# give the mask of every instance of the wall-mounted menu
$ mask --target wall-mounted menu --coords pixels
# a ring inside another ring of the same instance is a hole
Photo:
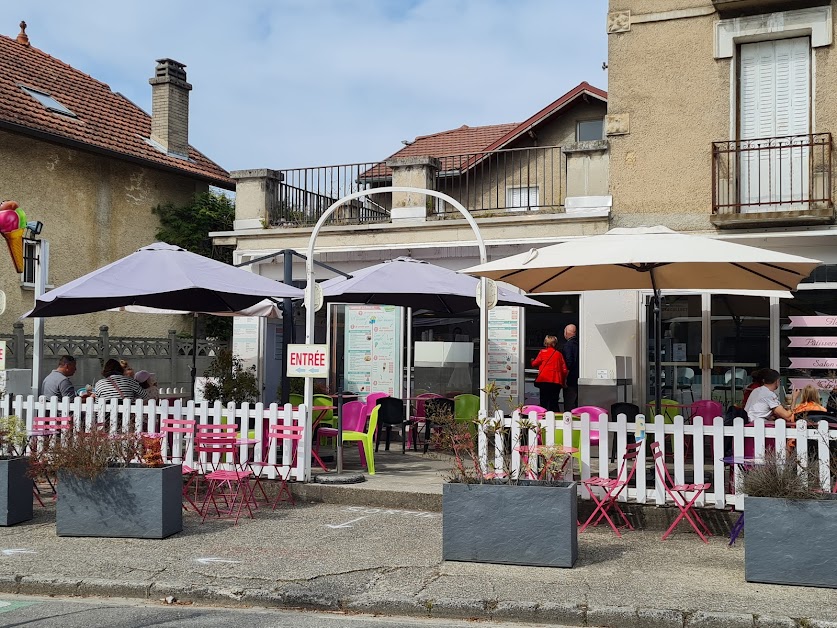
[[[402,323],[403,311],[401,307],[370,305],[346,305],[345,310],[344,353],[344,389],[363,394],[374,392],[382,392],[396,396],[401,396],[402,348]]]
[[[809,329],[837,328],[837,316],[813,315],[811,316],[788,316],[789,323],[785,329],[793,331],[794,335],[787,335],[789,368],[792,372],[790,382],[792,388],[797,389],[810,384],[822,390],[832,390],[837,384],[834,373],[837,368],[837,352],[823,352],[822,349],[837,349],[837,336],[815,335],[823,332],[804,333]]]
[[[502,389],[498,398],[498,403],[503,410],[510,413],[516,403],[509,402],[509,396],[516,402],[520,399],[522,385],[521,378],[522,373],[521,362],[521,338],[523,337],[521,308],[510,306],[499,306],[489,310],[488,329],[488,381],[496,383]]]

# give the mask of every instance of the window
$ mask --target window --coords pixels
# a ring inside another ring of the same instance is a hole
[[[26,239],[24,239],[23,243],[24,265],[24,269],[21,275],[22,284],[34,286],[36,280],[35,259],[37,253],[35,241]]]
[[[580,142],[585,141],[592,141],[604,139],[604,123],[603,119],[598,119],[594,120],[577,121],[576,141]]]
[[[23,86],[20,86],[23,91],[39,102],[49,111],[50,111],[71,117],[77,117],[74,113],[50,95],[47,93]]]
[[[537,210],[539,201],[539,191],[537,186],[529,187],[506,187],[506,208],[512,211]]]

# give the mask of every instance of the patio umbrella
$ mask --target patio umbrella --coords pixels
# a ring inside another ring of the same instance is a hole
[[[613,229],[604,234],[576,239],[493,261],[466,269],[462,272],[503,281],[519,287],[528,293],[625,289],[654,290],[655,338],[661,337],[660,292],[667,289],[688,290],[794,290],[821,262],[806,258],[706,237],[681,234],[661,226]],[[655,380],[657,413],[660,411],[660,342],[655,345]]]
[[[253,306],[236,311],[208,312],[195,312],[179,310],[157,308],[145,306],[133,305],[122,306],[117,308],[111,308],[107,311],[149,314],[186,315],[199,314],[203,314],[217,316],[247,316],[271,318],[275,319],[281,317],[281,306],[270,299],[264,299]]]
[[[337,277],[321,283],[324,301],[365,304],[394,305],[454,314],[477,309],[476,292],[479,280],[446,268],[408,257],[400,257],[353,272],[351,278]],[[498,305],[529,306],[548,307],[541,303],[509,289],[498,286]]]
[[[181,311],[185,313],[204,312],[214,313],[235,312],[251,307],[267,298],[302,297],[304,292],[299,289],[165,243],[156,243],[142,248],[130,255],[46,293],[37,299],[35,307],[24,317],[48,317],[74,315],[101,311],[128,306],[139,306]]]

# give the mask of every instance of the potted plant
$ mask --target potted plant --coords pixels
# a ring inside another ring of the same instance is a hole
[[[517,476],[512,472],[510,462],[512,449],[519,444],[511,442],[509,429],[502,426],[502,412],[496,411],[497,386],[492,383],[485,389],[498,421],[477,421],[479,428],[487,431],[490,460],[502,459],[500,469],[495,463],[484,470],[480,464],[476,444],[468,425],[457,421],[448,410],[439,410],[432,417],[436,446],[453,452],[453,469],[443,487],[443,560],[571,568],[575,564],[578,554],[577,531],[577,483],[562,481],[559,476],[566,456],[560,447],[541,448],[539,453],[544,462],[537,479],[526,479],[525,469]],[[492,451],[498,441],[503,443],[499,452]],[[529,427],[523,420],[521,434],[525,434]]]
[[[180,465],[165,465],[160,454],[161,439],[154,435],[141,436],[135,433],[109,433],[100,429],[89,431],[72,430],[47,440],[37,454],[38,467],[57,476],[56,530],[59,536],[125,537],[162,539],[182,531],[182,478]]]
[[[0,417],[0,526],[9,526],[33,519],[33,482],[29,475],[29,458],[19,454],[25,450],[27,440],[25,423],[15,415]]]
[[[837,548],[833,542],[837,531],[837,495],[821,490],[816,465],[802,466],[791,451],[785,456],[769,449],[761,462],[742,471],[741,488],[744,493],[745,527],[745,580],[756,582],[837,588]]]

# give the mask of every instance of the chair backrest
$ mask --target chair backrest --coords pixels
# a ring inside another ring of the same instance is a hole
[[[725,384],[730,384],[734,376],[736,381],[736,385],[743,384],[743,383],[747,376],[746,370],[743,368],[735,368],[734,370],[730,369],[725,372],[724,377]]]
[[[415,418],[426,418],[426,401],[429,399],[441,398],[442,396],[435,393],[424,393],[416,396],[416,407]]]
[[[298,394],[294,393],[289,393],[289,403],[293,405],[293,406],[297,406],[304,403],[304,399],[303,395]]]
[[[235,456],[237,452],[237,448],[235,435],[230,436],[222,433],[207,433],[199,434],[195,437],[195,450],[197,453],[220,454],[231,454]]]
[[[691,384],[691,383],[695,376],[695,372],[692,368],[688,367],[684,367],[680,369],[681,374],[680,379],[680,384]]]
[[[712,425],[715,417],[719,416],[724,418],[724,413],[722,404],[713,400],[698,400],[691,405],[690,412],[692,418],[699,416],[702,417],[704,425]]]
[[[323,395],[314,395],[312,403],[314,407],[318,406],[323,407],[334,406],[334,401],[331,397]],[[328,409],[330,410],[317,411],[322,413],[320,417],[320,424],[331,423],[334,418],[334,410]]]
[[[377,404],[379,411],[378,419],[383,424],[387,424],[391,425],[404,423],[406,419],[405,414],[405,404],[403,399],[386,396],[378,399]]]
[[[304,426],[298,425],[273,424],[268,426],[267,435],[268,443],[268,447],[267,451],[276,444],[277,448],[281,441],[289,441],[292,448],[292,459],[291,466],[295,466],[297,457],[297,444],[303,437]]]
[[[32,426],[33,430],[40,431],[40,430],[47,431],[53,430],[60,431],[66,431],[72,429],[73,425],[73,421],[72,417],[34,417],[32,421]]]
[[[365,427],[366,417],[365,411],[366,409],[366,403],[359,401],[352,401],[343,404],[341,422],[343,431],[348,431],[363,432]]]
[[[452,418],[455,416],[455,405],[454,400],[442,397],[437,397],[425,401],[425,417],[432,420],[442,414],[449,413]]]
[[[235,439],[238,431],[237,425],[233,423],[234,424],[196,424],[196,440],[211,438],[230,438]]]
[[[377,406],[377,400],[384,397],[388,397],[388,393],[378,392],[374,392],[367,395],[365,400],[366,408],[366,413],[367,417],[371,415],[372,410]]]
[[[377,427],[380,409],[380,406],[376,406],[372,410],[369,416],[369,421],[365,434],[374,434]]]
[[[462,394],[454,397],[454,413],[456,418],[460,420],[473,420],[478,417],[480,404],[480,398],[472,394]]]
[[[160,431],[163,433],[170,433],[193,434],[195,431],[196,421],[189,419],[181,419],[163,418],[161,421],[161,426]]]
[[[534,411],[540,415],[544,414],[548,411],[544,407],[537,405],[524,405],[521,409],[521,414],[527,416],[530,412]]]
[[[634,421],[640,412],[640,408],[636,404],[625,402],[618,402],[611,405],[610,418],[614,420],[618,417],[619,414],[625,414],[628,422]]]
[[[660,400],[661,409],[661,413],[664,418],[664,423],[668,424],[672,424],[675,416],[681,413],[678,407],[680,404],[675,400],[664,398]],[[652,403],[652,414],[655,414],[656,410]]]
[[[624,481],[629,484],[636,472],[637,466],[639,449],[643,446],[642,442],[638,443],[629,443],[626,447],[626,452],[623,457],[616,479],[622,480],[628,463],[630,467],[624,477]]]
[[[659,442],[652,442],[650,445],[652,452],[656,471],[658,477],[665,487],[666,492],[669,492],[670,488],[674,484],[664,460],[664,455],[661,449]]]

